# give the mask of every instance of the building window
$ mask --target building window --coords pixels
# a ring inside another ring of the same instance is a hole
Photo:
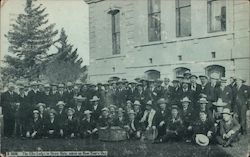
[[[182,61],[182,55],[178,55],[178,60],[181,61]]]
[[[217,75],[221,77],[225,77],[225,67],[218,65],[209,65],[211,66],[207,66],[205,69],[206,73],[206,75],[210,77],[212,75],[215,73]]]
[[[161,9],[160,0],[148,0],[148,39],[150,42],[153,41],[160,41],[161,39],[161,19],[160,15],[161,13]]]
[[[112,33],[112,53],[115,54],[120,54],[120,11],[118,10],[113,10],[109,11],[109,14],[111,14]]]
[[[190,36],[191,36],[191,0],[176,0],[176,31],[177,37]]]
[[[208,0],[208,32],[225,31],[226,31],[226,0]]]
[[[216,52],[211,52],[212,58],[216,58]]]
[[[183,75],[186,71],[190,71],[190,69],[183,67],[179,67],[175,69],[174,68],[175,77],[182,76],[183,76]]]
[[[156,80],[160,78],[160,72],[156,70],[149,70],[145,72],[146,78],[149,80]]]

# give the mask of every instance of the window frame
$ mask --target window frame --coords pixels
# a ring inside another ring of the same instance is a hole
[[[148,41],[151,42],[157,41],[161,41],[161,0],[148,0]],[[153,24],[154,17],[155,16],[159,17],[158,23],[158,27],[155,27],[151,27],[152,22]],[[154,11],[153,6],[153,1],[159,1],[158,11]],[[158,32],[158,35],[151,36],[151,34],[154,34],[151,31],[152,28],[153,28],[155,29],[153,30]]]
[[[224,32],[227,31],[227,9],[226,2],[225,0],[207,0],[207,27],[208,27],[207,29],[208,33],[220,32]],[[224,22],[225,27],[223,29],[222,25],[222,21],[223,19],[220,20],[221,26],[221,28],[220,29],[216,29],[212,28],[212,14],[213,2],[217,2],[215,1],[219,2],[217,1],[222,1],[220,2],[224,1],[225,4],[223,6],[221,3],[221,11],[220,18],[222,18],[222,7],[226,8],[225,9],[225,13]]]
[[[176,8],[175,6],[176,14],[176,37],[187,37],[192,36],[192,30],[191,25],[192,27],[191,22],[191,0],[190,1],[189,5],[180,6],[180,0],[175,0],[175,4]],[[190,12],[190,34],[188,35],[183,34],[182,36],[181,29],[181,9],[186,8],[188,8],[189,6]]]

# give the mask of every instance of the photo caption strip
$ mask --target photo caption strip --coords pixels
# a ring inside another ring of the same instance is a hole
[[[6,152],[6,157],[29,157],[46,156],[50,157],[51,156],[55,157],[60,156],[65,156],[70,157],[75,156],[94,157],[92,156],[99,157],[107,157],[108,155],[108,151],[32,151],[28,152]]]

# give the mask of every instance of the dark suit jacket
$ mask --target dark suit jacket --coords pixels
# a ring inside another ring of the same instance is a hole
[[[8,92],[10,91],[7,91],[5,92],[1,95],[1,102],[0,106],[1,105],[3,109],[3,114],[5,117],[5,118],[9,117],[9,118],[13,117],[15,113],[16,107],[15,103],[19,102],[19,97],[17,93],[15,92],[14,91],[12,95]]]
[[[243,84],[238,90],[237,87],[235,88],[236,100],[236,104],[240,106],[242,105],[246,105],[247,101],[250,97],[250,91],[248,86]]]
[[[154,118],[153,125],[153,126],[157,126],[155,127],[159,126],[160,122],[163,121],[164,121],[166,125],[168,119],[170,115],[170,111],[168,109],[164,109],[166,110],[162,113],[162,111],[161,110],[157,110]]]

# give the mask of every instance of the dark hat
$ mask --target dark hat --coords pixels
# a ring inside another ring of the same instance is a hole
[[[191,75],[191,72],[188,70],[184,72],[183,76],[190,75]]]
[[[164,104],[168,102],[164,99],[166,98],[160,98],[157,102],[157,104]]]
[[[171,82],[174,83],[179,83],[180,81],[176,79],[175,79]]]
[[[208,79],[208,76],[204,75],[199,75],[199,78],[204,78]]]
[[[192,74],[192,76],[191,74],[189,78],[195,77],[197,80],[198,77],[196,75]]]

